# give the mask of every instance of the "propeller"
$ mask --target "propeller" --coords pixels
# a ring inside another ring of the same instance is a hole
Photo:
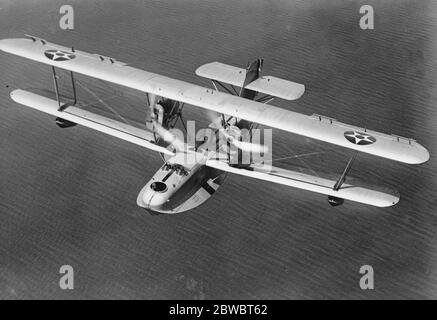
[[[169,130],[165,128],[158,122],[154,119],[152,119],[153,126],[154,130],[154,132],[158,134],[158,136],[171,145],[178,151],[185,151],[186,147],[186,146],[183,140],[179,137],[174,134]]]
[[[233,145],[239,149],[245,152],[252,153],[268,153],[268,147],[264,145],[257,144],[245,141],[243,141],[240,139],[236,138],[230,134],[228,132],[224,127],[222,127],[218,129],[222,135],[225,136],[228,141]]]
[[[222,120],[220,124],[219,131],[229,142],[231,144],[237,148],[245,152],[252,153],[268,153],[269,149],[267,146],[253,143],[252,142],[242,141],[238,138],[235,137],[240,135],[239,134],[240,129],[234,126],[230,126],[222,114]],[[207,113],[207,114],[211,122],[217,123],[217,118],[221,115],[217,113],[211,111]],[[236,133],[233,136],[231,133],[229,133],[233,131]]]

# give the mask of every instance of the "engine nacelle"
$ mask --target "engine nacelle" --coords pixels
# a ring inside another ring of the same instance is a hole
[[[64,118],[57,117],[56,120],[55,119],[57,125],[61,128],[67,128],[72,127],[77,125],[76,123],[63,119]]]
[[[332,196],[328,196],[328,202],[332,207],[333,205],[333,207],[342,205],[344,203],[344,199]]]

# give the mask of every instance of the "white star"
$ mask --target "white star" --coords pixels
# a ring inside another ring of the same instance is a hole
[[[354,142],[355,144],[359,144],[362,141],[368,142],[369,144],[375,142],[371,139],[371,136],[369,135],[354,131],[355,132],[344,135],[347,136],[351,138],[354,138]]]
[[[56,61],[59,60],[68,60],[72,59],[72,55],[70,53],[57,50],[58,51],[51,53],[53,54],[53,58],[52,59]]]

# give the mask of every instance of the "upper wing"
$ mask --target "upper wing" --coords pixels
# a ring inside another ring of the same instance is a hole
[[[333,190],[336,181],[322,178],[302,173],[269,166],[253,165],[244,168],[240,168],[229,166],[226,162],[218,160],[207,160],[206,165],[220,170],[258,179],[272,182],[302,189],[339,198],[379,207],[386,207],[395,205],[399,200],[399,196],[397,192],[393,191],[379,191],[365,187],[344,183],[338,191]]]
[[[415,164],[426,162],[429,158],[429,153],[425,148],[413,140],[401,138],[363,129],[318,116],[309,116],[305,115],[231,95],[137,69],[104,57],[70,49],[35,39],[6,39],[0,41],[1,50],[47,64],[132,88],[186,103],[217,112],[226,114],[257,123],[316,139],[359,151],[406,163]]]
[[[245,86],[245,88],[251,90],[287,100],[295,100],[300,98],[305,91],[305,86],[301,84],[271,76],[263,76]],[[244,69],[217,62],[213,62],[200,66],[195,72],[196,74],[202,77],[230,84],[239,87],[243,86],[246,75],[246,70]]]
[[[34,93],[18,89],[11,92],[11,98],[18,103],[44,112],[55,116],[96,130],[155,151],[170,155],[175,155],[171,151],[154,143],[154,137],[152,133],[106,117],[72,106],[63,107],[63,111],[58,111],[59,106],[57,101],[38,95]]]

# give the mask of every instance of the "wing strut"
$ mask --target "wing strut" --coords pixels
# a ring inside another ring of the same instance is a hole
[[[351,170],[352,164],[355,158],[355,155],[351,157],[348,162],[347,165],[342,174],[335,184],[333,188],[334,191],[338,191],[346,180],[346,177],[350,170]]]
[[[77,101],[76,86],[75,87],[74,75],[72,71],[70,72],[71,78],[72,86],[74,101],[74,105],[76,105]]]
[[[54,66],[52,66],[52,71],[53,75],[54,85],[56,96],[57,101],[59,106],[59,112],[61,108],[61,105],[59,93],[59,89],[57,79],[56,70]]]
[[[58,81],[58,77],[56,72],[56,68],[52,65],[52,72],[54,84],[55,94],[56,92],[56,97],[59,107],[58,111],[63,111],[65,105],[63,104],[62,103],[60,97]],[[72,85],[73,97],[73,105],[76,105],[77,101],[77,96],[74,75],[72,71],[70,71],[70,76]]]
[[[216,91],[219,91],[217,85],[219,85],[221,87],[230,94],[233,95],[238,95],[238,93],[233,85],[231,85],[233,92],[228,88],[220,82],[216,80],[212,80],[212,82],[214,86]]]

